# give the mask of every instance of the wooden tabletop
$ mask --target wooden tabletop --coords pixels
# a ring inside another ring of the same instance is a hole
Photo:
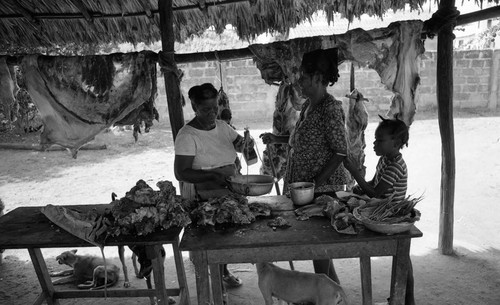
[[[45,215],[41,213],[41,206],[33,207],[19,207],[0,217],[0,249],[36,248],[81,247],[88,247],[93,245],[67,232],[51,222]],[[167,230],[161,230],[150,234],[146,236],[120,236],[116,238],[107,238],[105,246],[122,245],[143,245],[163,243],[161,244],[169,244],[176,240],[183,228],[174,227]],[[76,205],[64,206],[67,208],[76,209],[83,212],[94,208],[102,212],[110,204],[96,204],[94,205]]]
[[[291,226],[285,229],[278,228],[274,229],[267,224],[274,217],[264,218],[258,218],[254,223],[247,225],[233,225],[212,227],[208,226],[190,226],[186,228],[181,241],[180,248],[183,251],[210,250],[244,248],[256,248],[284,246],[326,244],[391,240],[406,238],[422,237],[422,232],[413,226],[409,232],[392,235],[388,235],[374,232],[367,229],[363,230],[357,235],[350,235],[337,233],[326,217],[313,217],[308,220],[302,221],[297,220],[290,202],[284,202],[283,196],[266,196],[265,200],[255,197],[252,201],[259,201],[263,200],[272,206],[274,201],[278,202],[279,215],[287,220]]]

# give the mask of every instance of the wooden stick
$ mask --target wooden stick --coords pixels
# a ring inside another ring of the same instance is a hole
[[[43,149],[41,145],[39,144],[14,143],[0,143],[0,149],[23,150],[46,151],[62,151],[67,149],[59,145],[55,144],[51,146],[47,149]],[[104,144],[87,144],[83,146],[78,150],[102,150],[107,149],[107,146]]]

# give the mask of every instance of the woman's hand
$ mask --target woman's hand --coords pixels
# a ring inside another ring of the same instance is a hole
[[[259,136],[264,144],[273,144],[277,142],[277,139],[275,135],[271,133],[264,133]]]

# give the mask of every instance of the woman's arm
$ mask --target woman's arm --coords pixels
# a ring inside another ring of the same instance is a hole
[[[222,186],[226,186],[227,184],[225,176],[219,173],[210,171],[198,170],[193,169],[192,167],[194,156],[175,155],[174,164],[174,173],[177,180],[192,183],[200,183],[212,181]]]
[[[260,135],[260,137],[264,144],[287,144],[289,141],[290,136],[288,135],[275,135],[271,133],[264,133]]]

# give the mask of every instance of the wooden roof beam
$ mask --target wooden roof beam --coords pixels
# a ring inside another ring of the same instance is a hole
[[[50,20],[71,19],[86,19],[86,17],[80,13],[69,13],[53,14],[41,13],[39,14],[32,14],[32,17],[38,19]],[[145,10],[144,12],[127,13],[107,14],[93,13],[89,13],[89,16],[94,19],[109,18],[118,18],[137,17],[148,16],[148,14]],[[207,7],[214,6],[219,6],[233,4],[243,2],[249,2],[249,0],[225,0],[227,1],[215,2],[208,2],[205,4]],[[173,11],[199,10],[200,6],[196,4],[192,5],[182,6],[172,8],[172,12]],[[0,18],[11,19],[25,18],[25,16],[21,14],[1,14]],[[151,14],[159,14],[159,10],[151,10]]]
[[[21,13],[22,17],[20,18],[25,18],[36,26],[38,27],[40,26],[40,22],[39,21],[32,12],[25,8],[20,4],[16,1],[13,1],[13,3]]]

